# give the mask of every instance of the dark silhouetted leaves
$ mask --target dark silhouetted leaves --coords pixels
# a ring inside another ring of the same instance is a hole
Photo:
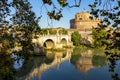
[[[58,0],[59,4],[63,7],[67,6],[68,5],[67,0]]]
[[[50,4],[52,4],[52,1],[50,0],[42,0],[44,4],[52,5]]]
[[[47,14],[50,18],[51,19],[60,20],[61,17],[63,17],[61,13],[61,11],[57,12],[56,13],[54,9],[52,12],[48,12]]]

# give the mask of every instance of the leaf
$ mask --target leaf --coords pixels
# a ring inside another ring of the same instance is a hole
[[[120,8],[120,1],[118,1],[118,5]]]
[[[52,1],[50,0],[42,0],[44,4],[52,5],[50,4],[52,4]]]
[[[57,0],[59,4],[63,7],[67,6],[68,5],[67,0]]]

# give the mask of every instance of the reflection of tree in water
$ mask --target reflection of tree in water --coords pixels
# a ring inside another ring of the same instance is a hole
[[[112,74],[112,78],[115,80],[120,80],[120,53],[118,52],[106,52],[108,51],[105,52],[108,58],[109,64],[109,72],[110,72],[114,73]]]
[[[103,66],[107,64],[107,58],[103,49],[94,49],[93,51],[93,55],[92,62],[94,67],[99,67]]]
[[[87,72],[89,69],[96,67],[100,67],[105,65],[106,63],[106,59],[105,55],[99,54],[98,56],[97,52],[95,55],[94,52],[96,52],[96,51],[88,49],[82,50],[81,51],[78,47],[78,51],[77,49],[74,49],[75,51],[74,50],[71,58],[71,63],[74,64],[79,71]]]
[[[92,61],[93,65],[93,66],[98,67],[106,65],[107,62],[105,61],[107,61],[106,56],[97,55],[93,55]]]
[[[16,77],[20,77],[25,75],[28,74],[33,67],[34,64],[33,57],[32,57],[28,55],[29,56],[24,56],[24,62],[22,68],[21,67],[18,71],[17,69],[16,76]]]
[[[80,58],[81,54],[81,52],[79,48],[74,48],[73,51],[70,61],[71,63],[75,65],[76,64],[76,60],[77,62],[79,58]]]
[[[0,63],[0,80],[15,80],[15,76],[14,76],[16,71],[15,70],[13,67],[13,63],[12,59],[8,56],[4,56],[0,55],[0,60],[1,58]]]
[[[49,55],[46,56],[29,56],[25,57],[25,59],[24,64],[20,70],[18,70],[16,74],[18,80],[19,79],[20,79],[21,76],[23,80],[25,78],[25,74],[26,75],[31,72],[31,71],[33,68],[37,68],[38,67],[42,65],[40,64],[46,63],[47,64],[51,63],[54,58],[55,57],[51,57],[55,55],[54,54],[52,55],[47,56]]]

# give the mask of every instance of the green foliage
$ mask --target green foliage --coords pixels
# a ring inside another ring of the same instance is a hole
[[[32,32],[30,28],[31,27],[23,27],[25,28],[23,32],[22,30],[22,35],[21,33],[22,37],[19,37],[18,40],[22,46],[22,50],[23,50],[25,54],[30,52],[29,51],[29,50],[32,46],[32,33],[31,35]],[[21,38],[22,38],[22,39],[21,40]]]
[[[45,29],[41,29],[39,33],[42,35],[44,34],[48,34],[48,29],[47,28]]]
[[[0,32],[1,33],[0,36],[0,43],[1,45],[0,50],[1,48],[0,54],[9,54],[10,53],[10,49],[14,47],[14,39],[12,35],[12,34],[7,32],[8,30],[8,28],[3,28]]]
[[[118,31],[120,31],[120,28],[117,28]]]
[[[108,44],[108,39],[107,38],[108,32],[99,28],[95,28],[95,30],[94,28],[92,32],[94,41],[94,47],[98,48],[101,47],[106,47]]]
[[[78,31],[74,31],[76,32],[72,33],[71,37],[71,41],[73,41],[73,45],[77,46],[81,45],[81,42],[82,38]]]
[[[20,25],[17,29],[17,31],[25,31],[25,27],[21,26]]]
[[[46,28],[44,29],[42,29],[38,32],[42,35],[45,34],[49,34],[47,33],[52,34],[57,34],[57,29],[59,32],[59,34],[68,34],[67,30],[65,29],[58,29],[60,28],[56,29],[52,29]]]
[[[63,30],[59,30],[59,34],[68,34],[68,31],[65,29],[61,29]]]
[[[57,30],[55,30],[49,29],[49,34],[56,34],[57,32]]]
[[[79,60],[81,56],[81,52],[80,48],[74,48],[73,51],[70,61],[72,64],[76,65],[78,60]]]
[[[7,51],[17,46],[21,46],[23,51],[24,51],[25,55],[27,52],[28,54],[31,48],[32,50],[33,45],[32,44],[32,35],[34,31],[35,33],[35,29],[37,31],[34,27],[30,27],[22,26],[18,27],[10,28],[8,29],[12,31],[4,30],[3,31],[4,35],[6,32],[8,32],[6,37],[5,34],[2,38],[1,40],[5,42],[1,42],[3,47],[6,47],[8,49],[3,48],[6,49],[4,50],[2,49],[5,53],[6,51],[5,50],[7,50]],[[10,38],[9,36],[10,34]]]
[[[105,2],[104,0],[96,0],[97,3],[95,4],[95,3],[92,5],[90,5],[91,9],[91,14],[95,16],[93,17],[101,17],[103,18],[103,22],[102,20],[100,27],[104,28],[105,27],[109,26],[109,25],[113,27],[118,28],[120,24],[120,0],[109,0]],[[119,67],[116,62],[118,61],[116,60],[120,60],[120,57],[119,52],[106,52],[107,58],[108,56],[108,61],[110,62],[109,67],[109,71],[112,72],[112,76],[113,80],[120,80],[120,76],[118,74],[120,73],[116,72],[115,73],[115,69],[117,68],[117,66]],[[113,29],[113,33],[108,33],[113,36],[110,38],[109,36],[108,39],[109,37],[111,41],[110,43],[111,43],[110,47],[111,45],[110,49],[116,48],[120,50],[120,36],[116,36],[119,34],[119,31],[115,32],[117,31]],[[101,41],[100,40],[102,39],[98,40],[100,44]],[[92,6],[93,6],[96,5],[95,6],[93,9]],[[104,5],[102,9],[101,6],[103,5]],[[96,11],[98,12],[94,14],[95,11]],[[103,42],[105,41],[106,42],[104,39]],[[97,43],[97,40],[96,41]]]
[[[105,55],[103,56],[98,55],[94,55],[92,59],[93,66],[98,67],[106,65],[106,63],[107,59]]]
[[[118,76],[119,72],[116,72],[116,69],[120,70],[117,68],[119,67],[118,62],[120,59],[120,52],[114,51],[116,52],[112,52],[106,51],[105,53],[108,58],[109,63],[108,67],[109,65],[109,72],[113,73],[112,74],[112,76],[113,80],[120,80],[120,76],[119,75]]]
[[[32,7],[28,1],[29,0],[16,0],[18,1],[14,0],[13,1],[12,6],[16,9],[16,13],[12,16],[11,20],[12,20],[14,25],[25,26],[30,26],[28,27],[32,26],[30,27],[37,26],[38,26],[38,19],[40,18],[36,18],[35,14],[31,9]]]
[[[114,30],[113,37],[112,36],[113,41],[113,45],[110,47],[112,48],[120,50],[120,28],[118,28]]]
[[[13,63],[12,59],[8,56],[4,56],[0,55],[0,60],[1,58],[0,63],[0,79],[3,80],[15,80],[15,76],[14,76],[16,71],[15,70],[13,67]]]
[[[7,1],[9,0],[0,0],[0,26],[2,26],[6,24],[7,23],[9,22],[5,19],[10,13],[10,9],[8,8],[12,5]],[[2,24],[1,25],[1,23],[2,23]]]

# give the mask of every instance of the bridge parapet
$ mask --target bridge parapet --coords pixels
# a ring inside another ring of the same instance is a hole
[[[71,40],[71,36],[69,35],[52,35],[46,34],[48,35],[37,35],[38,38],[37,39],[33,39],[33,43],[37,43],[41,45],[42,46],[47,47],[48,46],[50,48],[54,47],[55,49],[59,44],[61,46],[62,45],[61,49],[64,45],[65,46],[70,45],[71,42],[72,44]],[[54,46],[51,46],[52,45]],[[72,46],[73,45],[71,45],[71,46]]]

